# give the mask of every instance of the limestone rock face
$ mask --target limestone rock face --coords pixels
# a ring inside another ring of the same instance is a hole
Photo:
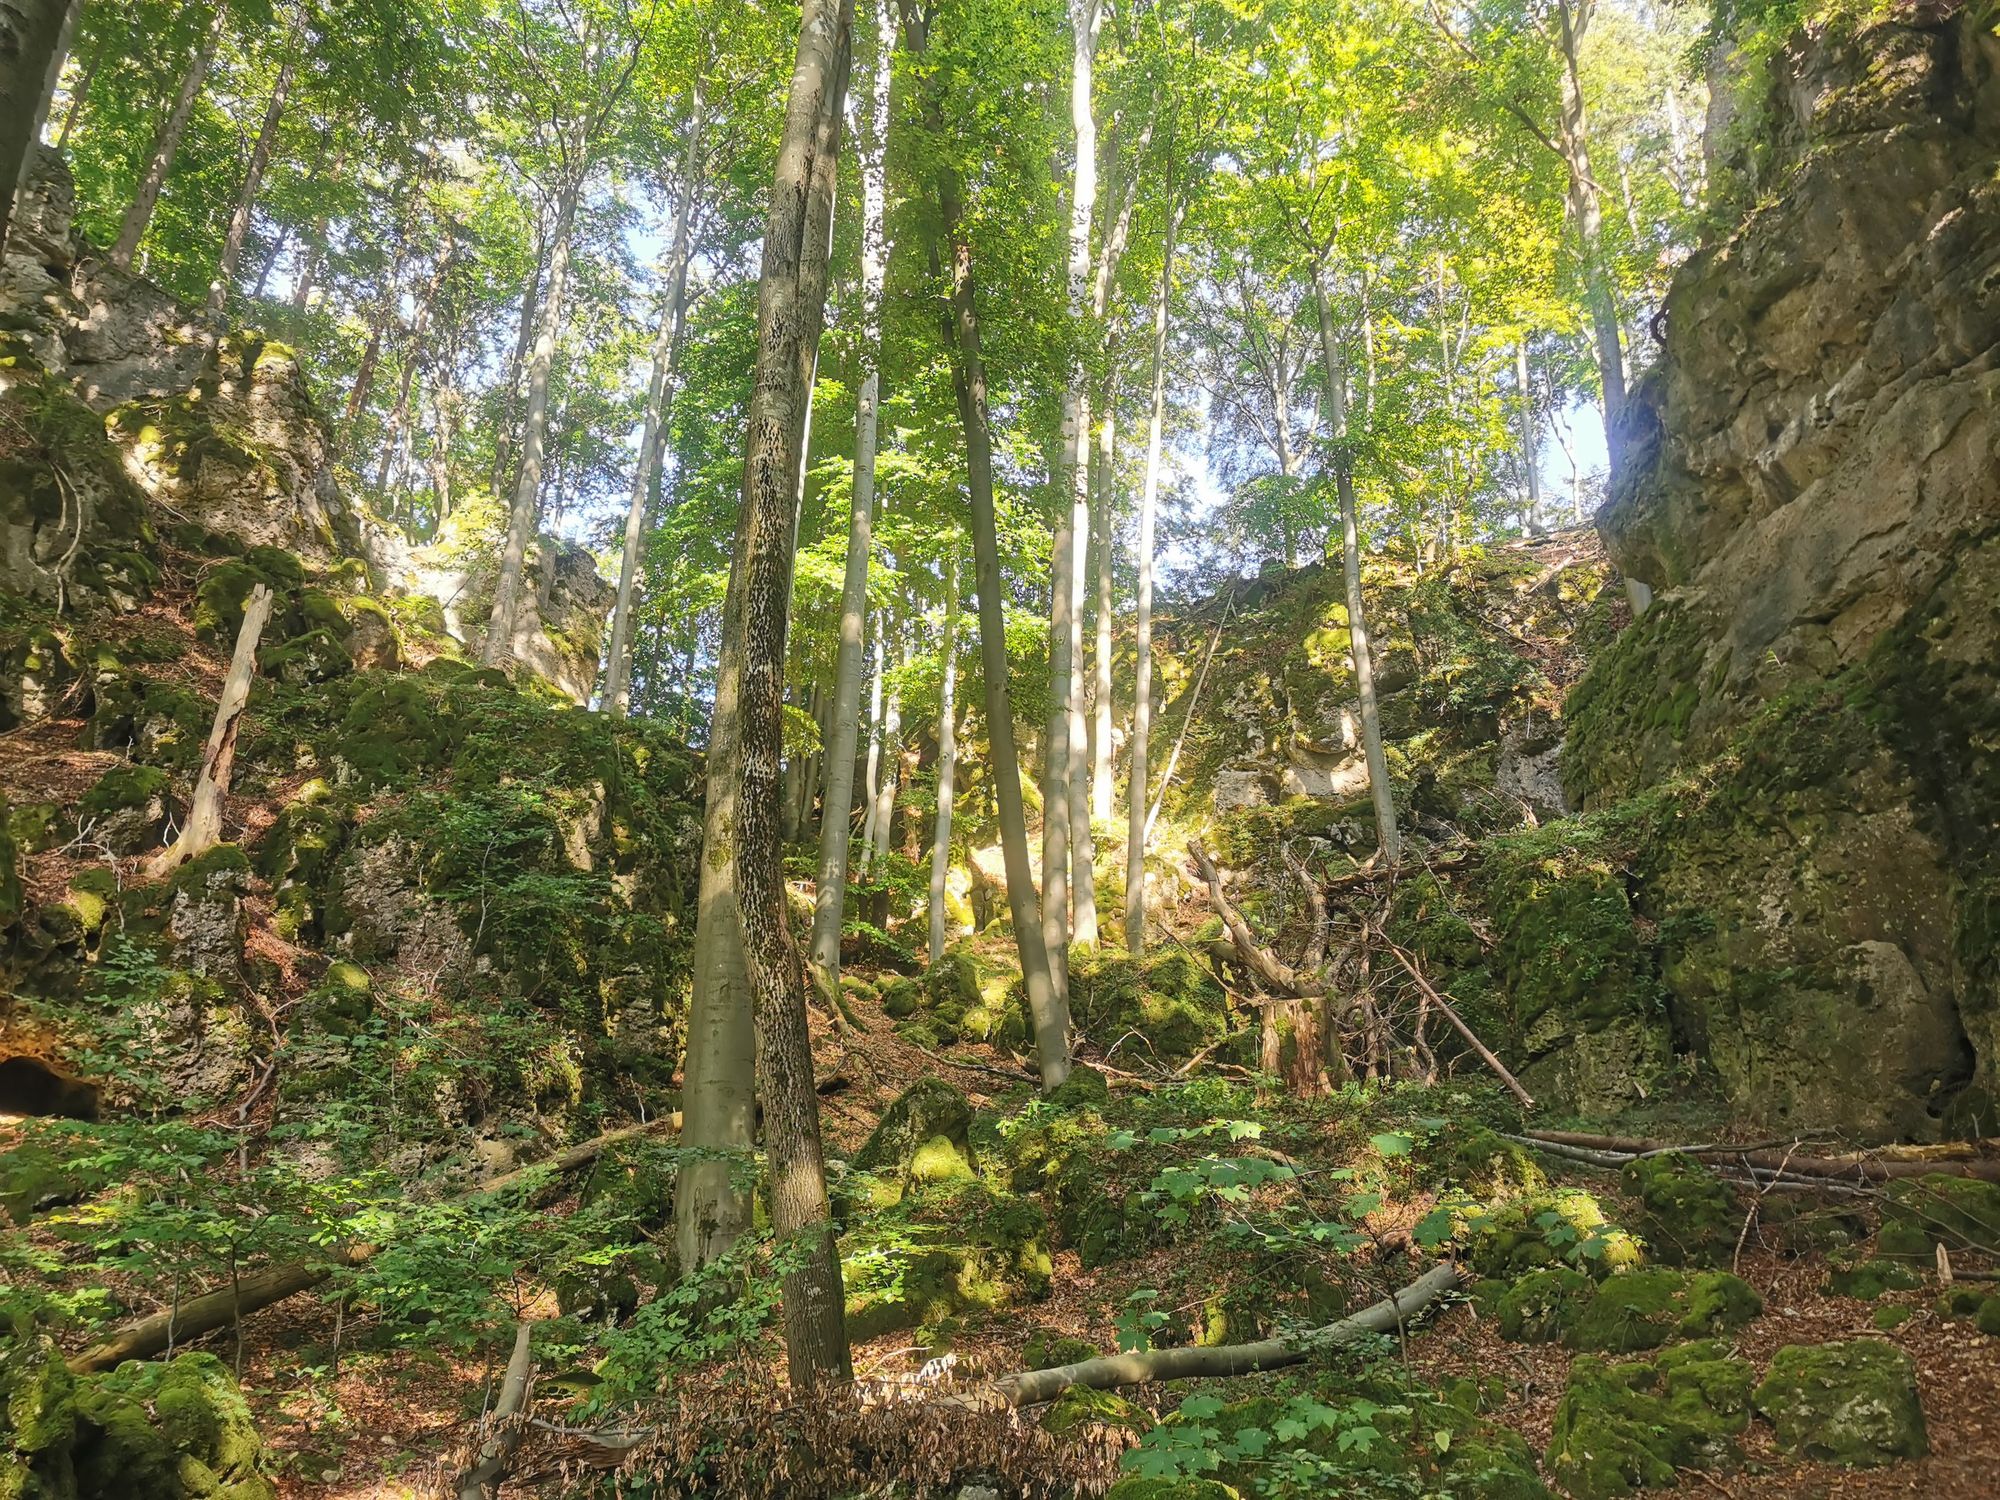
[[[2000,944],[1993,924],[2000,775],[1991,750],[2000,721],[2000,487],[2000,179],[2000,41],[1965,13],[1918,17],[1797,38],[1771,62],[1764,90],[1732,89],[1715,130],[1716,169],[1748,184],[1758,206],[1684,265],[1665,304],[1663,357],[1637,385],[1624,430],[1626,465],[1598,523],[1614,561],[1658,596],[1570,696],[1564,771],[1570,798],[1593,810],[1653,808],[1649,853],[1634,871],[1632,908],[1659,931],[1658,970],[1675,1045],[1710,1062],[1730,1103],[1747,1117],[1918,1137],[1966,1129],[1991,1116],[2000,1059]]]

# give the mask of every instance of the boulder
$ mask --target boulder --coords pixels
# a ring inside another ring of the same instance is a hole
[[[1772,1422],[1780,1448],[1816,1460],[1851,1467],[1869,1467],[1925,1455],[1929,1447],[1912,1356],[1888,1343],[1870,1338],[1817,1345],[1791,1345],[1779,1349],[1755,1395],[1756,1409]]]
[[[1613,1500],[1642,1488],[1675,1486],[1680,1468],[1711,1468],[1734,1464],[1737,1437],[1748,1425],[1755,1374],[1748,1362],[1731,1357],[1720,1342],[1698,1342],[1680,1346],[1649,1360],[1613,1364],[1587,1354],[1575,1358],[1554,1421],[1545,1463],[1575,1500]]]

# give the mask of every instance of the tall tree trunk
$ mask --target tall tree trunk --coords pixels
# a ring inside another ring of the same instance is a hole
[[[433,493],[434,518],[430,534],[435,535],[452,510],[453,494],[450,459],[455,433],[458,392],[450,385],[449,360],[440,362],[440,375],[430,382],[433,429],[428,463]]]
[[[1091,742],[1091,816],[1108,820],[1113,812],[1114,718],[1113,707],[1114,571],[1115,521],[1115,406],[1109,377],[1100,386],[1101,419],[1093,464],[1093,518],[1096,600],[1093,711]]]
[[[424,344],[435,303],[456,254],[456,240],[448,234],[414,312],[398,380],[397,398],[388,419],[382,458],[376,477],[375,487],[378,493],[387,492],[390,472],[398,449],[408,436],[411,399],[416,372],[425,361]]]
[[[202,35],[174,103],[158,131],[133,200],[125,212],[109,258],[120,270],[128,270],[147,228],[218,47],[227,12],[225,6],[215,4],[212,17]],[[189,8],[198,12],[198,3]]]
[[[89,97],[94,80],[110,49],[108,41],[101,41],[83,65],[80,75],[71,93],[61,126],[52,145],[58,152],[64,149],[80,118],[83,108]],[[83,0],[72,0],[68,25],[73,29],[81,14]],[[59,54],[50,81],[51,102],[65,57]]]
[[[496,498],[510,492],[515,478],[514,452],[517,401],[540,319],[541,297],[545,283],[546,237],[537,232],[530,274],[523,291],[515,345],[507,371],[497,420],[493,471],[490,476],[489,491]]]
[[[866,853],[869,867],[874,868],[891,847],[893,814],[900,781],[902,762],[900,685],[891,685],[888,690],[883,716],[879,775],[874,794],[871,844]],[[911,647],[906,633],[900,651],[901,665],[907,669],[911,658]]]
[[[7,189],[0,193],[0,250],[4,250],[16,187],[28,173],[48,105],[52,66],[56,66],[70,11],[67,0],[0,0],[0,181]]]
[[[953,352],[953,385],[965,435],[988,740],[1010,911],[1036,1042],[1043,1088],[1053,1090],[1070,1074],[1067,998],[1054,987],[1028,855],[1027,830],[1012,712],[994,497],[989,403],[970,241],[963,225],[958,183],[950,168],[940,168],[937,189],[940,235],[950,254],[950,298],[942,329]],[[912,0],[903,0],[904,37],[913,56],[926,52],[928,18]],[[923,103],[926,125],[934,136],[942,134],[941,105],[932,92]],[[934,275],[944,276],[939,243],[930,246]]]
[[[863,791],[860,872],[865,878],[872,864],[883,748],[883,723],[888,644],[888,615],[886,610],[878,616],[877,635],[870,697],[869,726]]]
[[[1347,448],[1347,370],[1335,329],[1333,309],[1325,285],[1324,266],[1315,266],[1313,288],[1319,323],[1328,397],[1335,483],[1341,514],[1342,550],[1352,653],[1361,715],[1363,744],[1382,857],[1392,869],[1400,860],[1400,839],[1384,750],[1361,587],[1357,509]]]
[[[1538,447],[1536,437],[1536,420],[1530,376],[1526,337],[1524,333],[1515,343],[1515,369],[1519,431],[1526,500],[1522,523],[1524,532],[1533,532],[1539,524],[1539,510],[1541,501]]]
[[[211,316],[220,315],[227,302],[251,225],[263,181],[276,146],[279,128],[297,67],[295,52],[302,39],[295,37],[288,41],[286,58],[275,81],[229,225],[218,267],[209,291],[206,309]]]
[[[400,299],[400,283],[408,248],[408,226],[398,225],[396,242],[387,277],[380,291],[370,329],[370,336],[357,363],[355,374],[344,408],[344,426],[351,431],[370,400],[383,345],[396,318]]]
[[[959,599],[957,558],[948,554],[945,564],[946,611],[944,629],[937,772],[937,801],[933,832],[929,893],[929,959],[933,965],[940,961],[946,945],[947,916],[946,893],[950,861],[956,770],[956,705],[955,701]]]
[[[797,61],[764,236],[756,360],[749,414],[740,537],[722,659],[739,679],[740,787],[733,852],[755,1007],[758,1070],[762,1081],[773,1228],[801,1250],[782,1286],[788,1369],[792,1385],[802,1390],[852,1381],[840,1267],[829,1209],[807,1016],[807,978],[791,934],[777,823],[777,788],[783,745],[783,685],[797,523],[818,342],[823,322],[840,130],[851,46],[852,0],[805,0]]]
[[[482,664],[492,668],[511,660],[519,613],[526,554],[538,527],[551,368],[561,329],[574,222],[586,172],[585,142],[579,130],[569,157],[552,236],[547,288],[541,300],[539,323],[528,367],[528,401],[523,421],[520,465],[490,618],[482,651]]]
[[[669,264],[667,304],[654,345],[652,373],[642,427],[637,469],[628,506],[618,588],[607,657],[605,707],[616,717],[625,717],[629,710],[633,639],[632,620],[645,518],[654,477],[663,461],[668,410],[682,342],[694,201],[700,180],[706,103],[698,76],[691,93],[689,136],[685,147]]]
[[[1089,410],[1087,400],[1080,403],[1080,448],[1074,470],[1078,487],[1072,512],[1071,607],[1069,611],[1069,655],[1071,663],[1067,709],[1067,813],[1070,837],[1072,942],[1094,947],[1099,940],[1094,877],[1095,845],[1090,819],[1091,764],[1088,753],[1086,681],[1083,650],[1086,588],[1091,568],[1091,510],[1088,486]]]
[[[1161,275],[1154,308],[1151,388],[1146,462],[1139,517],[1135,619],[1135,682],[1128,782],[1128,822],[1124,930],[1127,951],[1136,957],[1144,953],[1147,916],[1145,877],[1149,739],[1152,716],[1152,600],[1157,500],[1162,459],[1167,351],[1176,239],[1183,209],[1175,200],[1171,174],[1168,180],[1168,217]]]

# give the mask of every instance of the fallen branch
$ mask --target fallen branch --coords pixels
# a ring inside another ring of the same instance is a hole
[[[1794,1176],[1881,1181],[1940,1174],[2000,1183],[2000,1157],[1911,1157],[1892,1154],[1896,1148],[1886,1148],[1874,1153],[1851,1153],[1829,1157],[1802,1157],[1767,1149],[1748,1149],[1725,1145],[1676,1146],[1670,1142],[1644,1138],[1609,1136],[1567,1131],[1533,1131],[1527,1135],[1537,1142],[1637,1156],[1677,1150],[1694,1158],[1710,1162],[1726,1160],[1761,1169],[1780,1170]]]
[[[1307,998],[1323,995],[1327,987],[1319,976],[1307,977],[1282,962],[1271,950],[1257,943],[1245,920],[1224,894],[1218,868],[1201,844],[1190,844],[1190,851],[1206,883],[1212,904],[1230,933],[1239,956],[1252,973],[1272,989],[1292,998]]]
[[[1236,1345],[1179,1347],[1098,1358],[1054,1368],[1012,1374],[995,1381],[991,1388],[1007,1406],[1020,1407],[1048,1402],[1070,1388],[1112,1389],[1165,1380],[1235,1376],[1302,1363],[1318,1353],[1354,1342],[1364,1335],[1391,1333],[1462,1281],[1458,1268],[1448,1260],[1434,1267],[1405,1288],[1351,1316],[1296,1337]]]
[[[1527,1109],[1533,1109],[1535,1101],[1510,1071],[1468,1026],[1449,1002],[1421,973],[1413,957],[1384,934],[1380,934],[1385,944],[1408,974],[1420,987],[1429,1001],[1439,1009],[1467,1043]]]
[[[242,1317],[322,1284],[338,1270],[365,1264],[381,1247],[357,1243],[334,1249],[326,1263],[291,1263],[240,1275],[235,1282],[126,1325],[67,1360],[69,1370],[81,1374],[110,1369],[127,1359],[147,1359],[174,1345],[236,1324]],[[660,1129],[679,1129],[681,1117],[678,1112],[642,1125],[615,1130],[559,1152],[535,1164],[500,1175],[457,1196],[463,1200],[511,1188],[540,1174],[560,1173],[589,1162],[613,1146]]]
[[[532,1323],[523,1319],[517,1326],[515,1341],[505,1373],[500,1397],[484,1425],[489,1435],[480,1450],[478,1461],[462,1475],[459,1488],[460,1500],[491,1500],[499,1494],[499,1483],[524,1432],[529,1380],[533,1364],[531,1351]]]

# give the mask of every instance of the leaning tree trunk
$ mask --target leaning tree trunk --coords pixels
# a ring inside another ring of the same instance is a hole
[[[1335,484],[1340,506],[1343,557],[1350,636],[1360,711],[1362,737],[1381,854],[1391,868],[1400,861],[1400,838],[1384,749],[1361,586],[1357,507],[1346,446],[1347,428],[1346,368],[1334,326],[1332,306],[1324,285],[1324,267],[1315,267],[1313,283],[1328,393]]]
[[[520,466],[492,609],[482,650],[482,665],[493,668],[511,660],[527,553],[538,526],[551,369],[562,322],[565,289],[575,216],[585,176],[584,140],[578,139],[568,165],[568,176],[562,188],[553,235],[548,281],[541,303],[539,324],[528,368],[528,402],[523,422]]]
[[[132,203],[128,206],[109,257],[120,270],[128,270],[148,226],[218,46],[227,11],[225,6],[215,5],[212,18],[202,36],[172,108],[159,129]]]
[[[721,651],[738,678],[740,793],[732,852],[755,1007],[758,1070],[763,1091],[773,1227],[801,1251],[782,1282],[789,1378],[798,1389],[852,1381],[840,1267],[827,1195],[807,1014],[807,978],[790,930],[778,822],[778,787],[783,751],[783,691],[797,521],[818,343],[823,324],[840,127],[851,46],[852,0],[806,0],[790,97],[763,241],[756,362],[749,410],[742,513],[732,591],[738,595]]]
[[[262,185],[275,149],[280,125],[297,68],[296,57],[288,54],[275,81],[229,225],[216,275],[208,292],[207,311],[212,317],[220,314],[225,306],[238,268]]]
[[[1152,371],[1147,456],[1141,500],[1137,554],[1138,577],[1135,608],[1135,693],[1130,748],[1124,935],[1127,951],[1136,957],[1144,952],[1147,918],[1145,876],[1149,736],[1151,727],[1152,625],[1151,617],[1157,501],[1162,458],[1166,363],[1175,242],[1182,209],[1174,203],[1171,178],[1168,185],[1169,207],[1162,271],[1154,309]]]
[[[940,961],[946,945],[946,895],[953,822],[956,762],[955,700],[959,598],[957,559],[947,555],[945,566],[946,611],[944,629],[937,772],[937,797],[929,888],[929,958],[932,965]]]
[[[221,841],[225,800],[229,788],[239,728],[256,668],[256,654],[263,629],[272,610],[273,596],[269,588],[259,583],[248,598],[202,759],[188,815],[174,843],[149,862],[145,869],[149,879],[161,879],[182,864],[196,858]]]
[[[864,372],[858,397],[848,533],[832,706],[832,732],[825,748],[823,809],[820,823],[810,958],[819,985],[829,990],[838,989],[840,941],[851,847],[854,768],[857,752],[879,421],[881,348],[881,305],[887,262],[885,166],[895,32],[888,0],[880,0],[877,12],[876,60],[869,110],[862,115],[857,144],[862,185],[862,357]]]
[[[937,190],[940,235],[950,254],[950,300],[942,322],[948,348],[953,349],[953,385],[965,436],[988,738],[1010,913],[1036,1038],[1039,1067],[1045,1090],[1057,1088],[1070,1073],[1068,1001],[1054,987],[1028,855],[1028,839],[1012,713],[993,482],[989,403],[970,241],[964,228],[958,182],[949,167],[940,169]],[[903,31],[911,54],[924,55],[929,19],[909,0],[903,0]],[[941,105],[933,92],[923,104],[925,123],[934,135],[942,135]],[[933,274],[943,276],[938,240],[931,244]]]
[[[700,177],[706,106],[699,77],[692,88],[689,136],[685,149],[670,258],[669,296],[653,350],[653,365],[642,429],[638,463],[627,512],[618,588],[607,657],[605,707],[616,717],[625,717],[629,710],[633,639],[632,622],[644,522],[655,473],[663,461],[666,417],[682,342],[694,202]]]
[[[52,71],[67,24],[68,5],[65,0],[0,0],[0,182],[8,186],[0,195],[0,250],[4,250],[7,231],[12,216],[13,190],[27,175],[48,105]]]

